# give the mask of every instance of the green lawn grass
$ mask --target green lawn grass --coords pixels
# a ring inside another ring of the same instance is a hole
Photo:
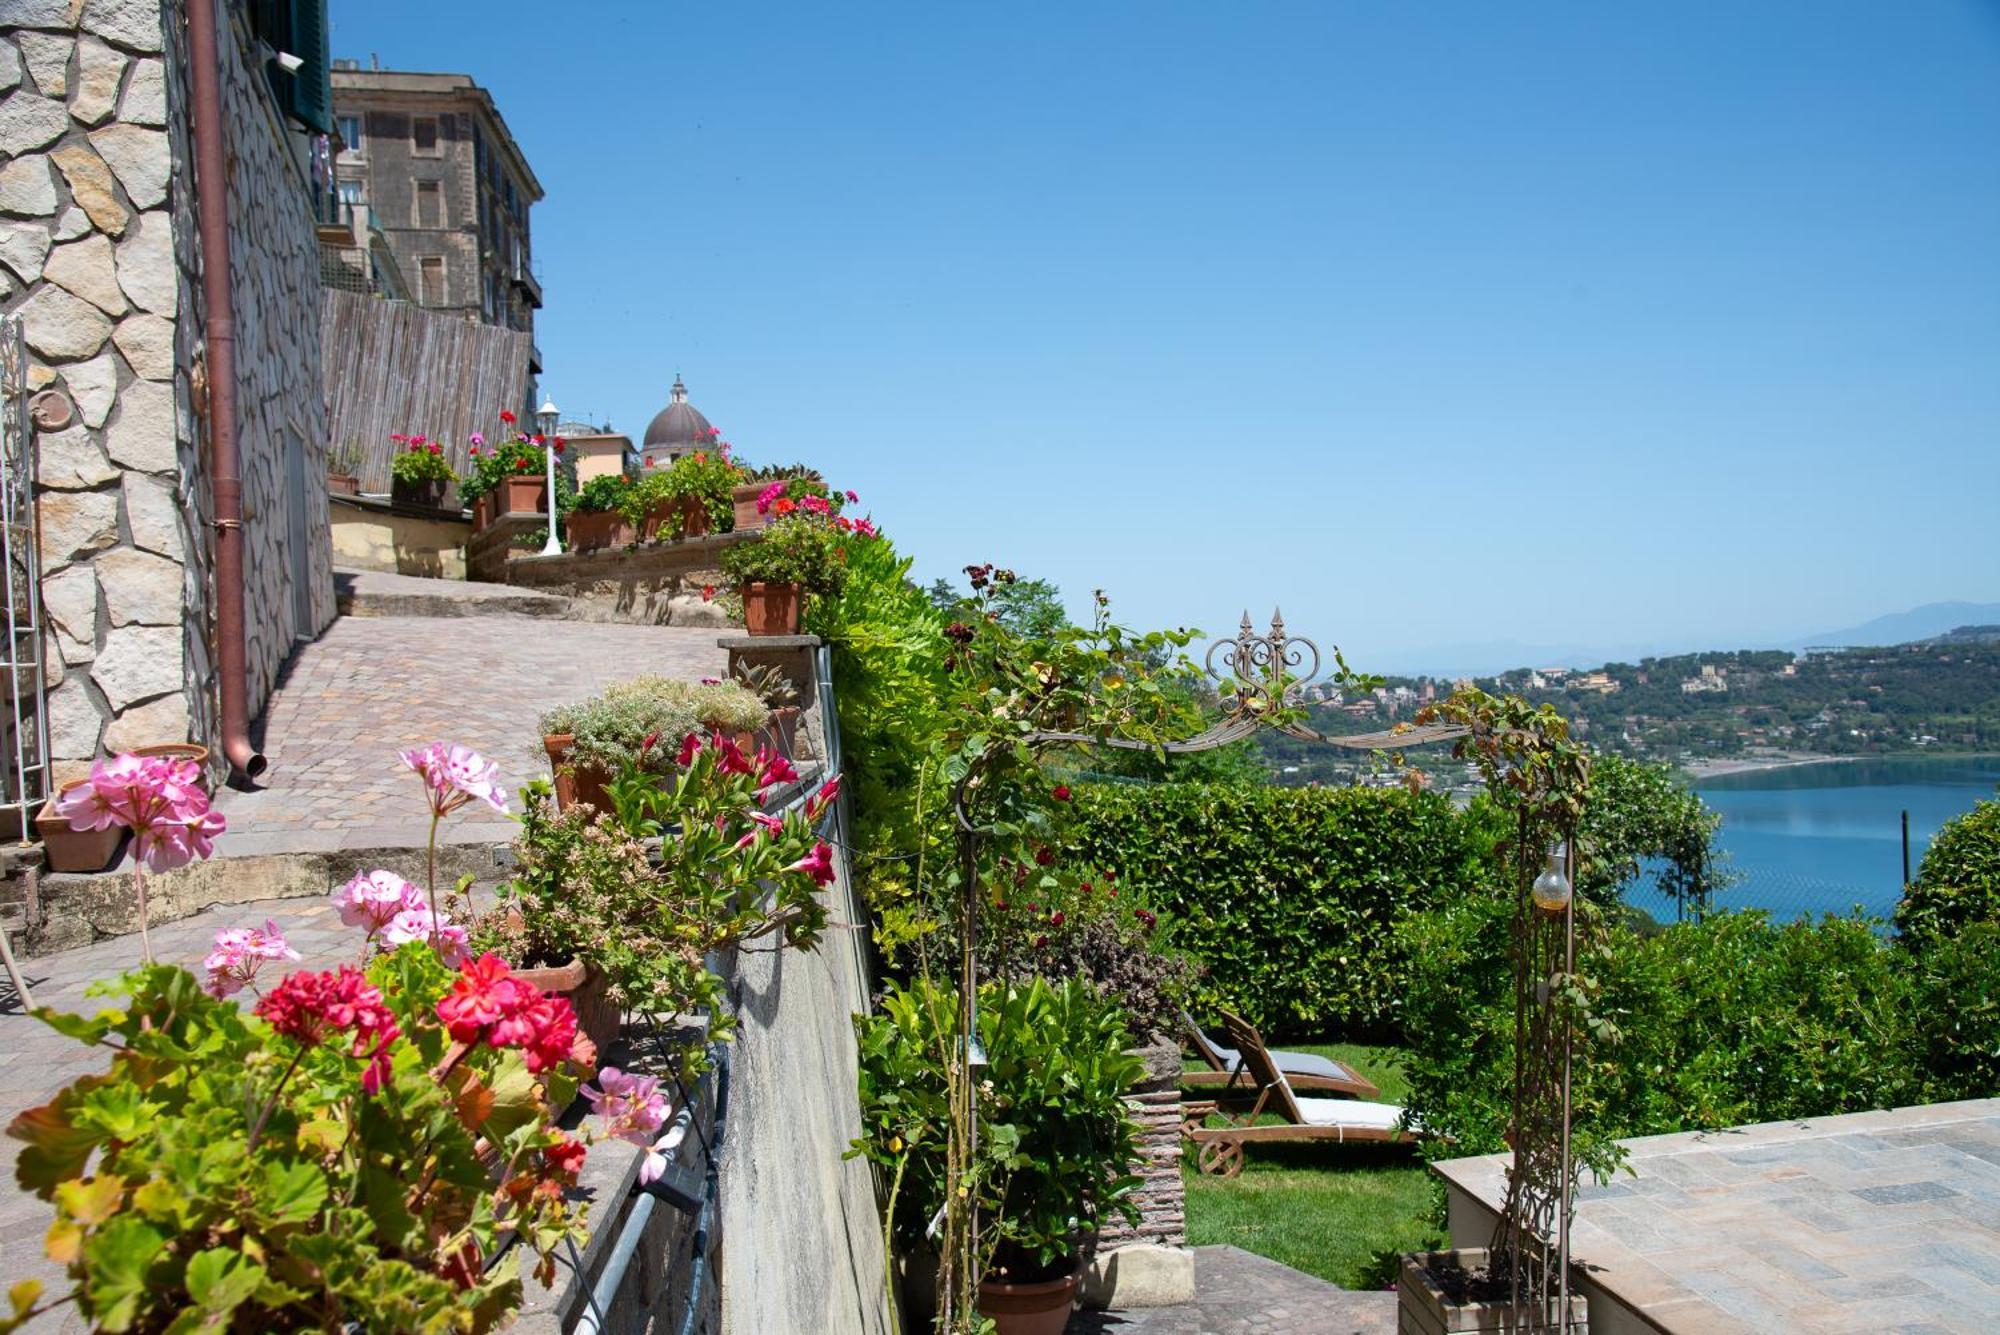
[[[1347,1288],[1381,1288],[1394,1272],[1384,1259],[1396,1253],[1443,1245],[1444,1231],[1433,1222],[1435,1189],[1414,1147],[1390,1145],[1319,1144],[1247,1146],[1244,1172],[1233,1180],[1200,1174],[1190,1154],[1184,1161],[1188,1241],[1192,1245],[1232,1244]],[[1342,1061],[1381,1087],[1383,1101],[1401,1102],[1406,1088],[1396,1049],[1350,1044],[1291,1046]]]

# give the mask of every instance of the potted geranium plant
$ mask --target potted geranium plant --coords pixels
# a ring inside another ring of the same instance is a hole
[[[731,500],[732,490],[744,472],[721,451],[698,450],[680,457],[665,473],[664,492],[675,499],[679,506],[681,536],[697,536],[728,531],[734,526],[734,510]]]
[[[721,554],[720,565],[732,580],[743,605],[746,630],[752,635],[779,635],[797,633],[802,595],[838,593],[846,574],[841,533],[817,515],[792,513],[769,524],[758,540],[732,546]]]
[[[973,1090],[979,1147],[959,1188],[973,1196],[984,1220],[978,1306],[1003,1335],[1060,1335],[1069,1319],[1081,1279],[1083,1245],[1109,1212],[1137,1219],[1129,1195],[1139,1180],[1128,1171],[1136,1157],[1135,1128],[1122,1095],[1144,1072],[1117,1004],[1083,981],[1032,978],[1022,982],[997,981],[979,988],[978,1039],[987,1061]],[[863,1133],[849,1151],[879,1164],[890,1181],[889,1236],[917,1271],[928,1261],[926,1234],[952,1187],[946,1152],[948,1069],[958,1059],[961,1007],[953,989],[921,980],[890,992],[874,1017],[857,1017]]]
[[[601,695],[550,709],[539,720],[554,774],[555,792],[560,807],[581,801],[601,810],[609,809],[608,784],[621,771],[636,766],[664,774],[671,768],[672,754],[657,745],[658,739],[719,731],[743,747],[750,747],[753,734],[766,725],[770,713],[756,696],[736,683],[697,684],[650,674],[610,686]]]
[[[585,551],[625,545],[633,540],[633,530],[620,511],[621,503],[634,487],[632,477],[622,472],[594,478],[578,490],[574,505],[566,519],[570,550]]]
[[[434,508],[442,508],[446,490],[456,477],[444,456],[443,446],[423,435],[395,434],[390,438],[400,446],[391,463],[391,500]]]

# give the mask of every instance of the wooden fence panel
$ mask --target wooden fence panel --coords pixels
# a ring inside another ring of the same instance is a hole
[[[496,439],[501,408],[522,409],[528,383],[529,335],[427,311],[414,305],[329,288],[323,291],[322,368],[331,421],[330,459],[338,461],[344,449],[352,454],[363,491],[388,491],[392,433],[423,434],[443,444],[454,471],[467,472],[469,435],[476,430]]]

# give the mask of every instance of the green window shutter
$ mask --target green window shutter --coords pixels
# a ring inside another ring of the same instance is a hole
[[[304,64],[290,79],[289,111],[297,120],[322,133],[332,133],[334,129],[330,76],[330,60],[326,0],[290,0],[290,53],[300,58]]]

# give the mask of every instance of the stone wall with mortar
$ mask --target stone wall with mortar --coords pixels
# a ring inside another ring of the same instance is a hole
[[[183,3],[157,0],[0,0],[0,309],[21,318],[30,352],[30,388],[62,390],[77,410],[67,428],[40,433],[37,501],[49,627],[49,732],[59,774],[75,773],[98,751],[190,737],[215,745],[216,682],[212,659],[212,550],[199,394],[203,336]],[[323,478],[324,401],[319,388],[318,273],[310,207],[291,141],[255,63],[235,4],[225,0],[223,84],[233,178],[231,224],[248,540],[251,708],[259,709],[297,635],[316,633],[334,615]],[[300,450],[306,486],[286,488],[287,450]]]
[[[741,624],[738,616],[732,614],[724,594],[731,583],[719,566],[720,553],[734,543],[754,539],[756,533],[740,531],[609,550],[551,556],[510,551],[496,536],[513,520],[502,519],[474,536],[468,548],[468,565],[475,578],[504,581],[517,586],[571,597],[576,618],[597,621],[723,628]]]

